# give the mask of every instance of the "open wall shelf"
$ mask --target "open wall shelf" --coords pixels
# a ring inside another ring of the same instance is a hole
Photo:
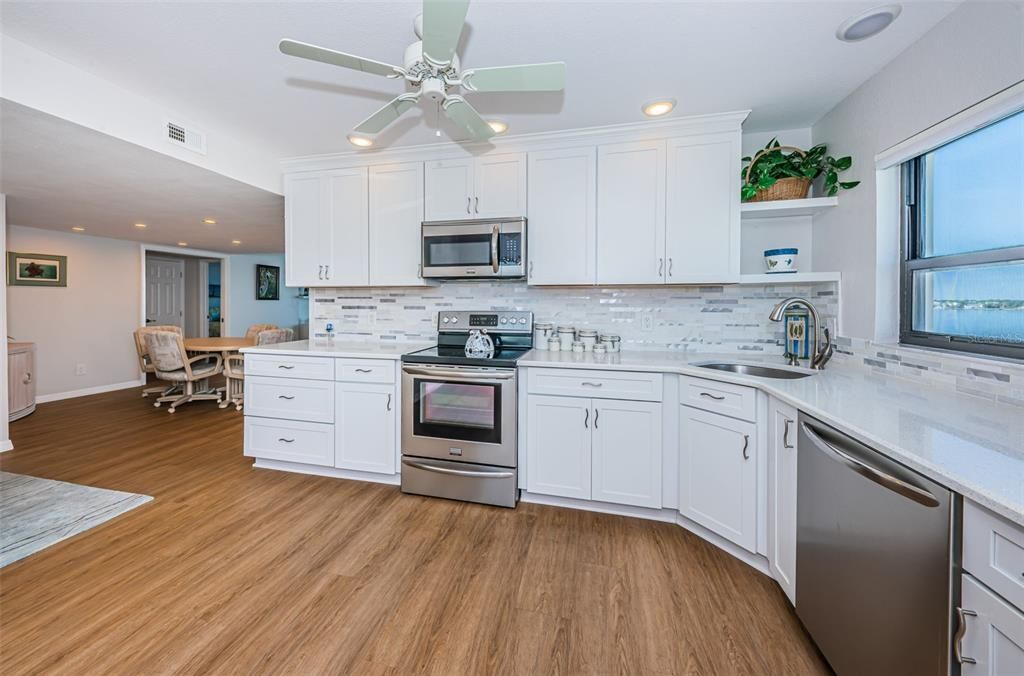
[[[760,219],[803,216],[812,216],[824,210],[834,207],[838,204],[838,197],[816,197],[803,199],[760,202],[749,202],[741,204],[741,218],[746,219]]]

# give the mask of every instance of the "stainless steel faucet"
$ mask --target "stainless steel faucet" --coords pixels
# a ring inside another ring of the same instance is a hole
[[[833,345],[828,327],[822,327],[820,317],[816,309],[808,300],[798,297],[791,297],[781,301],[774,307],[769,316],[769,320],[777,322],[782,321],[786,310],[795,305],[804,305],[811,315],[814,326],[813,348],[810,360],[810,368],[822,370],[833,355]],[[787,351],[788,365],[799,365],[798,356]],[[826,341],[823,347],[820,343],[820,337],[823,332]]]

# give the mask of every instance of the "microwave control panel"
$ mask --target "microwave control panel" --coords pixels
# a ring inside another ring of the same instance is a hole
[[[498,256],[500,265],[511,265],[516,266],[522,264],[522,238],[520,233],[510,233],[499,235],[499,252]]]

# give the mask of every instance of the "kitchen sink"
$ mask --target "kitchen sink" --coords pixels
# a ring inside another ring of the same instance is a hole
[[[695,365],[702,368],[760,377],[780,379],[798,379],[811,376],[816,374],[810,372],[784,369],[765,366],[754,365],[735,363],[708,363]]]

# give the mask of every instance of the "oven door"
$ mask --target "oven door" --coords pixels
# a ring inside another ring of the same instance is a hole
[[[402,450],[405,455],[511,467],[516,467],[516,373],[514,369],[484,369],[467,367],[416,365],[403,365]]]
[[[422,273],[425,278],[500,277],[510,277],[523,276],[525,268],[522,261],[524,246],[522,224],[437,222],[422,224]]]

